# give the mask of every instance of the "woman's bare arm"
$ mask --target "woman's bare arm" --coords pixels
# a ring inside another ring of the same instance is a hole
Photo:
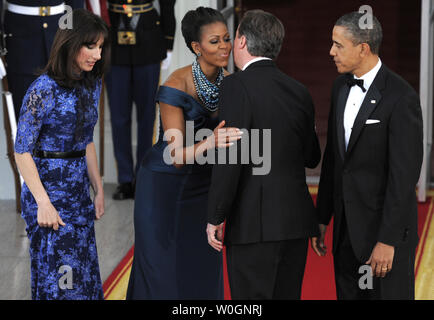
[[[88,171],[89,178],[93,189],[95,193],[95,197],[94,202],[96,214],[96,219],[100,219],[104,213],[104,192],[102,184],[102,181],[99,170],[98,165],[95,146],[93,141],[86,146],[86,159]]]

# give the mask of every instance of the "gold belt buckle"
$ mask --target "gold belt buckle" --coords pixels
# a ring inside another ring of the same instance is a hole
[[[118,31],[118,44],[123,45],[135,45],[136,43],[136,33],[133,31]]]
[[[124,6],[124,11],[130,19],[132,17],[133,13],[133,7],[130,5],[124,5],[123,8]]]
[[[39,12],[40,16],[49,16],[50,14],[50,6],[42,6],[44,7],[39,7]]]

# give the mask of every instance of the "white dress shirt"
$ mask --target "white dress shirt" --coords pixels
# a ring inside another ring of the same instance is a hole
[[[242,71],[243,71],[251,64],[258,61],[265,60],[272,60],[272,59],[265,57],[259,57],[255,58],[246,63],[242,69]]]
[[[344,118],[345,140],[345,147],[347,148],[350,138],[352,130],[353,125],[359,111],[362,103],[364,99],[382,64],[380,58],[375,67],[365,74],[359,78],[354,76],[355,79],[362,79],[364,82],[363,86],[366,90],[364,93],[359,86],[355,85],[351,87],[346,104],[344,112]]]

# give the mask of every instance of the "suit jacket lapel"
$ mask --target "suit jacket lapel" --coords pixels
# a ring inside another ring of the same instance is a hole
[[[345,160],[345,140],[344,117],[344,112],[346,104],[350,89],[348,85],[344,84],[339,91],[337,102],[336,119],[337,127],[336,125],[337,131],[337,143],[340,156]]]
[[[365,125],[366,121],[375,109],[380,101],[382,97],[380,90],[384,87],[385,83],[385,66],[383,65],[378,72],[376,77],[370,87],[363,101],[354,123],[350,138],[347,149],[347,155],[349,154],[356,143]]]

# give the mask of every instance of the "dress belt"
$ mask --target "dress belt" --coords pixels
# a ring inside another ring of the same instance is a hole
[[[39,158],[53,158],[58,159],[75,158],[84,157],[86,154],[86,150],[73,151],[65,152],[55,152],[39,150],[35,150],[32,155]]]
[[[39,16],[47,16],[60,14],[65,12],[65,4],[63,3],[59,5],[53,6],[44,6],[40,7],[30,6],[24,6],[10,3],[6,2],[6,7],[8,11],[18,14],[26,15]]]

